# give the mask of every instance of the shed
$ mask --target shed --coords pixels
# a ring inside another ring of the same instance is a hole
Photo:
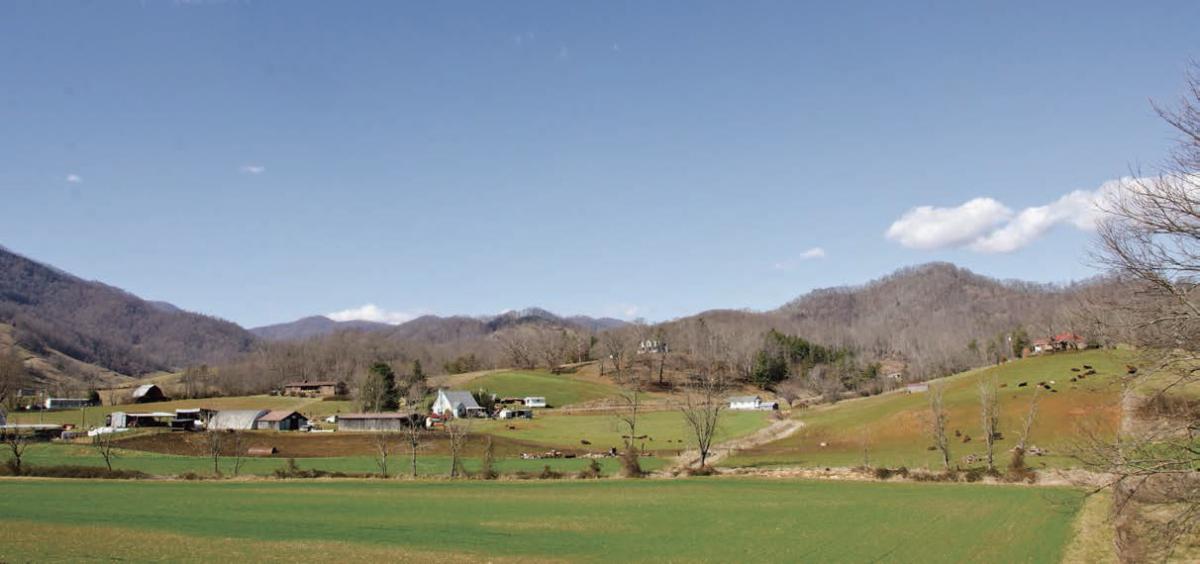
[[[734,410],[769,410],[778,408],[778,402],[764,402],[760,396],[737,396],[729,398],[729,409]]]
[[[270,412],[267,410],[223,410],[217,412],[209,422],[208,427],[211,430],[253,430],[258,419]]]
[[[256,429],[265,430],[288,431],[296,431],[308,425],[308,419],[296,411],[280,410],[274,410],[257,419],[255,426]]]
[[[284,384],[284,395],[306,397],[332,397],[346,394],[347,391],[345,383],[338,381],[306,381],[291,382]]]
[[[384,412],[380,413],[355,413],[341,414],[337,416],[338,431],[396,431],[412,426],[419,426],[424,424],[424,417],[414,412]]]
[[[544,408],[547,407],[547,402],[545,397],[539,396],[529,396],[524,398],[523,399],[523,404],[527,407],[533,408],[534,407]]]
[[[168,399],[159,386],[152,384],[145,384],[137,387],[132,393],[131,396],[133,403],[147,403],[165,401]]]
[[[451,415],[456,418],[485,415],[484,409],[478,404],[470,392],[464,391],[439,389],[436,399],[431,408],[432,413],[441,416]]]

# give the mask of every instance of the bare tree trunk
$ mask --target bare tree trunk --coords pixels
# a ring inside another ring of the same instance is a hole
[[[222,450],[222,430],[208,430],[205,434],[207,450],[213,464],[213,472],[214,476],[220,476],[221,474],[219,467],[219,463]]]
[[[951,457],[948,437],[946,432],[947,418],[943,400],[943,383],[931,383],[928,387],[928,394],[931,419],[930,424],[930,431],[936,448],[940,453],[945,470],[949,471]]]
[[[987,469],[991,472],[995,472],[994,454],[995,442],[998,431],[999,423],[998,389],[995,375],[981,377],[979,383],[979,390],[981,425],[985,440]]]
[[[462,475],[462,466],[461,455],[469,435],[471,421],[467,420],[458,419],[445,422],[445,429],[448,434],[449,444],[451,455],[451,463],[449,474],[450,478],[456,478]]]

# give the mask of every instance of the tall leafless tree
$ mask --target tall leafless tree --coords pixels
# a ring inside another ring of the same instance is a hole
[[[695,356],[696,366],[685,387],[681,409],[687,427],[697,447],[700,457],[699,461],[701,469],[705,468],[719,429],[721,415],[726,405],[724,395],[728,385],[726,374],[729,369],[727,340],[703,326],[696,343]]]
[[[418,475],[418,452],[422,447],[425,436],[425,428],[423,424],[418,422],[419,417],[414,414],[413,419],[403,428],[403,435],[410,454],[410,476],[415,479]]]
[[[1179,139],[1168,160],[1154,176],[1129,179],[1117,184],[1100,206],[1103,213],[1095,259],[1126,287],[1125,299],[1102,303],[1090,310],[1108,341],[1138,344],[1141,370],[1130,370],[1123,382],[1125,413],[1122,428],[1112,437],[1097,432],[1075,454],[1089,466],[1115,477],[1111,484],[1118,515],[1142,496],[1153,497],[1157,513],[1171,513],[1144,532],[1141,546],[1159,548],[1165,557],[1180,540],[1200,530],[1200,415],[1186,408],[1181,418],[1162,411],[1174,404],[1188,405],[1175,392],[1200,380],[1200,158],[1200,64],[1193,64],[1187,79],[1188,91],[1175,108],[1154,106],[1161,118],[1177,131]],[[1118,526],[1118,543],[1136,544]],[[1134,422],[1141,414],[1154,419],[1153,424],[1143,426]]]
[[[206,451],[212,461],[213,467],[213,476],[221,476],[219,464],[222,453],[223,441],[223,430],[213,429],[209,429],[204,434]]]
[[[944,403],[944,383],[937,382],[929,384],[927,392],[930,412],[929,430],[936,449],[941,456],[943,464],[945,470],[950,470],[950,463],[951,457],[949,441],[947,430],[948,417]]]
[[[999,430],[999,423],[1000,413],[998,397],[998,386],[996,376],[992,374],[980,376],[978,384],[980,407],[981,427],[985,441],[987,467],[989,471],[995,472],[995,462],[994,458],[995,444]]]
[[[15,475],[19,475],[24,471],[23,462],[23,456],[30,443],[30,436],[20,430],[8,428],[10,429],[0,429],[0,438],[9,451],[9,459],[7,463],[11,472]]]

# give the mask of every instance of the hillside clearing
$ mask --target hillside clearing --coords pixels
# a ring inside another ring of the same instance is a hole
[[[951,433],[951,451],[956,462],[966,455],[982,453],[977,388],[978,377],[995,375],[1000,383],[1001,425],[1002,439],[996,443],[1002,462],[1007,462],[1007,452],[1015,443],[1037,381],[1054,381],[1057,392],[1043,391],[1030,443],[1048,451],[1050,455],[1026,459],[1036,467],[1069,466],[1074,462],[1066,455],[1072,441],[1079,437],[1080,426],[1091,426],[1105,433],[1115,433],[1120,417],[1118,374],[1124,371],[1124,356],[1120,352],[1097,350],[1035,357],[965,373],[943,379]],[[937,453],[928,450],[928,394],[898,392],[794,412],[807,426],[795,435],[735,454],[722,463],[727,466],[854,466],[863,463],[865,442],[871,465],[937,467]],[[1070,370],[1087,364],[1098,372],[1074,383],[1069,381],[1080,373]]]

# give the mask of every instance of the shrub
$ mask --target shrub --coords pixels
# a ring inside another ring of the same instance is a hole
[[[559,479],[563,477],[562,473],[554,470],[548,465],[545,465],[542,471],[539,476],[540,479]]]
[[[597,459],[591,459],[589,465],[584,469],[579,472],[578,477],[582,479],[592,479],[599,478],[602,473],[602,468]]]
[[[479,478],[486,480],[493,480],[498,477],[498,473],[494,467],[494,449],[492,439],[490,435],[488,435],[481,467],[479,474]]]
[[[19,475],[53,478],[113,479],[139,479],[150,478],[148,474],[134,470],[109,470],[105,467],[63,465],[55,466],[37,466],[23,465]],[[7,468],[10,473],[12,468]]]
[[[873,472],[875,478],[881,480],[887,480],[891,478],[895,473],[892,469],[884,467],[876,467]]]
[[[972,468],[965,472],[964,477],[967,482],[977,482],[981,480],[984,475],[984,471],[980,469],[976,468]]]
[[[625,452],[620,455],[621,471],[622,476],[628,478],[640,478],[646,474],[641,467],[638,454],[635,448],[630,447]]]
[[[704,466],[697,468],[688,468],[684,470],[688,476],[709,476],[714,475],[720,473],[711,466]]]

